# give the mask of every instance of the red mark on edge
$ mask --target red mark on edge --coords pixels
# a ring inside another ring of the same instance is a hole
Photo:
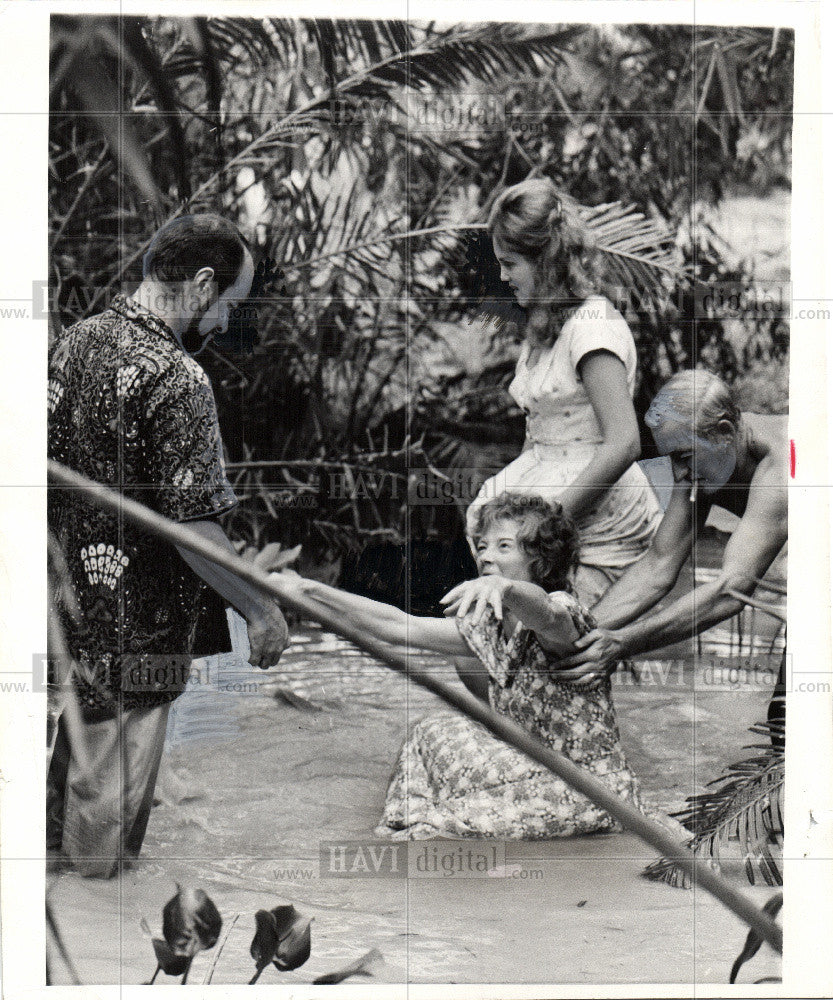
[[[795,478],[796,457],[795,444],[794,440],[790,439],[789,445],[790,449],[789,461],[790,465],[790,477]]]

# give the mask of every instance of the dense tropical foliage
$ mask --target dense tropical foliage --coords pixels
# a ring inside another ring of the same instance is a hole
[[[400,22],[55,16],[52,27],[50,170],[52,330],[102,308],[112,292],[139,278],[141,253],[158,224],[178,213],[211,209],[233,216],[261,255],[256,288],[227,336],[202,359],[213,380],[233,481],[244,500],[229,527],[250,543],[303,541],[308,555],[334,557],[368,542],[460,535],[456,505],[407,504],[424,470],[480,470],[483,476],[519,449],[523,425],[503,389],[511,373],[518,318],[500,281],[482,226],[491,203],[503,187],[535,174],[548,175],[584,205],[608,245],[611,289],[635,329],[641,359],[640,410],[664,378],[680,367],[704,362],[731,380],[784,369],[789,336],[782,313],[729,317],[706,294],[721,281],[748,290],[752,276],[728,260],[706,210],[738,185],[761,192],[789,185],[792,35],[773,29],[557,25],[446,25]]]

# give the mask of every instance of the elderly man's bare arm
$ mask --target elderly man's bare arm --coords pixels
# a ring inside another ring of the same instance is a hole
[[[606,592],[592,610],[593,617],[600,626],[607,628],[619,628],[629,623],[654,606],[669,593],[675,584],[681,568],[691,551],[696,511],[689,501],[691,483],[683,482],[674,487],[669,505],[650,548],[642,558],[630,566],[626,571]]]
[[[720,572],[715,580],[702,585],[658,613],[642,618],[616,630],[598,628],[575,643],[579,652],[563,661],[566,679],[582,677],[591,668],[687,639],[695,626],[698,633],[736,614],[743,603],[726,592],[731,589],[748,594],[754,589],[756,580],[764,575],[787,540],[787,503],[786,466],[774,452],[762,460],[752,478],[746,510],[727,544]]]
[[[787,540],[787,456],[773,452],[760,463],[751,481],[746,510],[738,526],[727,541],[719,579],[722,589],[730,588],[749,593],[754,589],[756,579],[764,575]]]

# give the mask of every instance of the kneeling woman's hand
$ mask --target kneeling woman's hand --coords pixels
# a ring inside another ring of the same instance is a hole
[[[491,606],[498,621],[503,619],[504,600],[512,585],[512,580],[501,576],[489,574],[456,586],[441,599],[441,603],[448,606],[444,609],[445,615],[462,617],[466,615],[470,608],[474,605],[473,624],[479,623],[486,611],[487,607]]]

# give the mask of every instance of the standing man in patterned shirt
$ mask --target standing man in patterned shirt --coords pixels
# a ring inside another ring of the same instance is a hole
[[[278,604],[245,581],[195,554],[166,544],[68,490],[49,487],[49,527],[62,547],[81,613],[77,622],[63,609],[60,614],[76,669],[75,686],[83,714],[86,756],[93,767],[91,780],[79,770],[61,722],[48,778],[48,849],[61,853],[86,874],[108,877],[116,873],[120,859],[138,857],[149,817],[170,705],[186,686],[202,588],[206,582],[247,620],[252,664],[264,668],[276,664],[287,642],[286,625]],[[143,260],[143,282],[132,297],[116,296],[108,310],[75,324],[54,344],[49,363],[49,457],[189,527],[206,539],[234,551],[217,518],[238,502],[225,475],[215,402],[207,376],[194,357],[215,333],[226,331],[230,311],[249,295],[254,273],[252,256],[235,226],[217,215],[201,215],[175,219],[156,234]]]

